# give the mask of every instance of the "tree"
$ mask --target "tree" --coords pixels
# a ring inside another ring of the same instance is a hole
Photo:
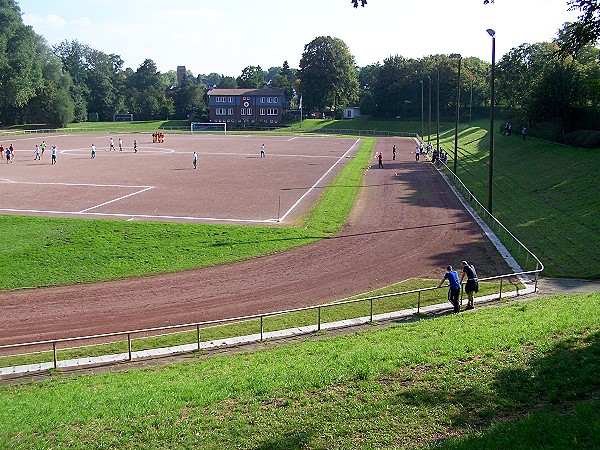
[[[275,88],[279,88],[284,90],[287,99],[292,99],[294,90],[293,86],[296,79],[295,71],[291,70],[287,61],[284,61],[283,66],[277,74],[275,74],[270,85]]]
[[[576,55],[584,46],[596,44],[600,38],[600,2],[597,0],[568,0],[569,10],[574,11],[578,10],[582,13],[578,16],[578,21],[567,25],[566,33],[563,35],[563,39],[560,51],[561,55]]]
[[[301,92],[307,109],[315,109],[323,113],[328,108],[335,110],[357,100],[358,96],[358,73],[353,56],[350,53],[347,46],[341,39],[328,36],[316,38],[305,46],[298,73]]]
[[[129,89],[129,95],[127,101],[128,110],[140,119],[152,119],[167,115],[172,112],[173,108],[172,102],[167,102],[165,92],[166,92],[161,75],[157,70],[156,64],[150,59],[146,59],[132,76],[127,81]]]
[[[20,9],[14,0],[0,0],[0,78],[1,114],[4,122],[16,123],[22,120],[22,111],[43,85],[42,74],[42,68],[36,52],[39,47],[40,37],[34,33],[32,28],[22,23]]]
[[[119,112],[123,108],[124,102],[126,75],[122,69],[123,62],[119,55],[112,54],[108,55],[100,51],[75,41],[63,41],[53,49],[55,54],[61,58],[65,69],[69,72],[74,83],[73,94],[81,99],[76,102],[80,107],[86,106],[89,112],[97,113],[102,120],[109,120],[115,112]]]
[[[242,74],[237,79],[237,84],[239,88],[251,88],[255,89],[262,88],[265,84],[265,75],[260,66],[248,66],[242,70]]]
[[[51,53],[50,49],[44,43],[40,42],[38,49],[38,57],[43,67],[43,85],[36,94],[36,96],[27,104],[27,117],[39,123],[44,123],[57,128],[64,127],[75,119],[75,102],[71,96],[72,80],[69,74],[63,70],[63,66],[61,60]]]
[[[186,119],[190,114],[201,115],[199,116],[206,114],[207,107],[204,101],[204,94],[206,90],[206,86],[197,84],[189,79],[184,81],[181,87],[177,89],[173,96],[174,106],[176,116],[181,119]]]

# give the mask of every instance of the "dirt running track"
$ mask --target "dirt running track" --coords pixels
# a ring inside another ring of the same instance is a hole
[[[13,343],[61,338],[217,319],[318,304],[342,298],[413,277],[441,278],[448,263],[459,267],[460,260],[466,259],[475,263],[481,276],[489,276],[509,270],[431,164],[427,162],[414,162],[413,141],[394,138],[379,138],[375,150],[384,152],[384,169],[378,169],[375,159],[364,177],[364,187],[348,223],[340,235],[309,246],[275,255],[223,266],[120,281],[0,293],[0,345]],[[399,150],[397,160],[392,162],[391,149],[395,143]]]

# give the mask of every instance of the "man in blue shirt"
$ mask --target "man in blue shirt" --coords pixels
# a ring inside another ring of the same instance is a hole
[[[441,287],[446,280],[448,280],[449,284],[448,299],[453,306],[454,313],[460,312],[460,304],[459,299],[461,287],[458,274],[449,264],[447,267],[447,271],[437,287]]]

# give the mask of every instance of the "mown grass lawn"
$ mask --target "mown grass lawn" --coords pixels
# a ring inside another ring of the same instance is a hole
[[[201,448],[212,449],[235,448],[285,449],[444,448],[593,448],[600,440],[600,324],[600,293],[545,298],[371,331],[299,343],[251,353],[216,357],[173,365],[118,373],[57,378],[46,381],[0,388],[0,446],[4,448]]]

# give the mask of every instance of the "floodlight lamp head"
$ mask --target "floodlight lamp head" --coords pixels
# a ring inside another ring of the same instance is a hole
[[[495,38],[495,31],[492,29],[488,29],[486,30],[489,35],[493,38]]]

